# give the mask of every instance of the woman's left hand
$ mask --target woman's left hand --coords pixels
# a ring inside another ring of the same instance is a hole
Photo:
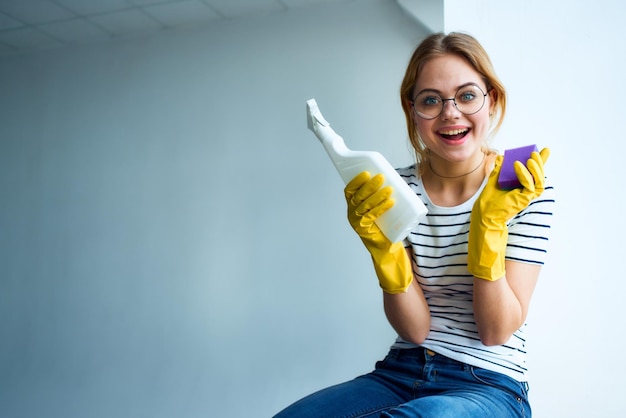
[[[502,166],[503,155],[497,156],[495,166],[486,185],[473,207],[470,220],[470,228],[468,242],[468,269],[476,277],[492,281],[502,278],[505,274],[505,255],[508,233],[506,223],[528,206],[532,200],[540,196],[543,192],[545,183],[544,166],[550,154],[549,149],[545,148],[538,152],[533,152],[525,165],[519,161],[514,162],[514,168],[521,187],[511,190],[503,190],[498,185],[498,179]]]

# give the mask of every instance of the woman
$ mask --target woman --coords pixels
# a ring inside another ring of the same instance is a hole
[[[533,153],[529,161],[515,163],[515,172],[523,187],[506,191],[496,185],[503,158],[487,147],[487,140],[500,128],[506,107],[505,92],[484,49],[472,36],[459,33],[431,35],[420,44],[410,60],[401,88],[401,99],[412,144],[416,152],[417,164],[398,170],[430,210],[427,217],[402,243],[390,243],[373,222],[393,205],[390,188],[382,188],[383,177],[361,172],[345,188],[349,220],[371,255],[383,294],[385,314],[399,336],[385,359],[377,363],[374,371],[351,381],[322,390],[295,403],[276,416],[283,417],[530,417],[524,328],[530,300],[544,260],[553,207],[552,188],[546,187],[543,167],[549,155],[548,149]]]

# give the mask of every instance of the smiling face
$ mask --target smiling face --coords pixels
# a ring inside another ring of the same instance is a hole
[[[489,114],[494,102],[494,91],[490,90],[485,98],[485,102],[481,109],[471,115],[467,115],[459,111],[452,100],[445,100],[456,96],[457,104],[461,106],[460,100],[468,86],[474,85],[479,87],[483,92],[487,92],[487,87],[483,78],[464,58],[454,54],[447,54],[431,59],[425,63],[417,79],[413,92],[413,98],[424,92],[432,92],[444,99],[443,111],[436,117],[429,120],[422,118],[413,112],[413,119],[418,132],[425,146],[429,149],[431,161],[439,165],[447,163],[461,168],[465,165],[474,166],[483,156],[482,148],[486,141],[490,126]]]

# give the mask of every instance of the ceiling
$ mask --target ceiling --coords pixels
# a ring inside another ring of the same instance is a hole
[[[249,15],[281,13],[293,8],[311,7],[318,4],[348,2],[358,0],[0,0],[0,56],[10,55],[74,45],[82,45],[124,38],[148,35],[162,30],[195,25],[209,24],[216,21],[234,19]]]

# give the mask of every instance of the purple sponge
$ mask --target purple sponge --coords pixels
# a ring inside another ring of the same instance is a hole
[[[532,152],[537,151],[537,145],[529,145],[527,146],[505,150],[503,163],[502,164],[502,168],[498,180],[498,184],[501,189],[510,190],[521,186],[514,169],[514,161],[520,161],[525,165],[527,161],[530,157]]]

